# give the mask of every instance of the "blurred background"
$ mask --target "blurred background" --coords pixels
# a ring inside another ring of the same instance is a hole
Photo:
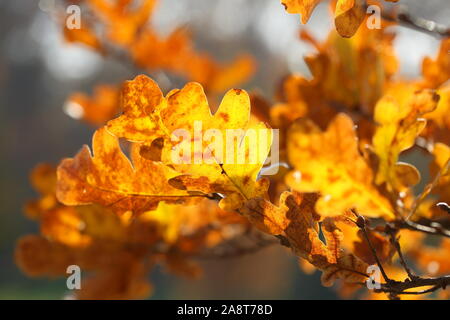
[[[22,235],[38,232],[38,224],[25,218],[21,209],[25,201],[36,196],[28,181],[29,172],[37,162],[58,163],[61,158],[74,155],[84,143],[89,144],[94,128],[72,119],[62,111],[67,96],[76,91],[91,93],[94,86],[100,83],[117,84],[136,75],[136,70],[132,70],[114,60],[106,59],[80,45],[65,44],[60,28],[43,8],[39,0],[0,0],[0,245],[0,299],[61,299],[66,292],[65,279],[34,279],[25,277],[15,265],[13,255],[15,243]],[[301,26],[298,15],[287,14],[278,0],[160,0],[151,22],[162,35],[169,33],[179,26],[184,26],[191,30],[197,48],[208,53],[220,61],[230,61],[239,53],[250,53],[257,60],[258,70],[252,79],[241,87],[247,90],[258,90],[267,100],[272,101],[276,86],[285,75],[294,72],[309,74],[302,57],[314,49],[298,39],[299,28],[305,28],[319,39],[324,39],[332,27],[327,1],[317,7],[307,26]],[[232,259],[204,262],[204,276],[198,280],[185,280],[168,275],[157,269],[150,275],[155,288],[152,298],[195,299],[333,299],[337,298],[333,288],[324,288],[320,283],[320,274],[306,275],[298,268],[296,259],[282,248],[272,247],[253,255]],[[398,26],[395,47],[401,59],[401,76],[414,77],[419,73],[422,58],[426,55],[434,55],[440,43],[436,38]],[[432,6],[429,2],[418,0],[401,0],[410,8],[412,13],[442,23],[448,23],[450,8],[447,0],[434,0]],[[180,83],[172,82],[170,86],[179,87]],[[162,74],[148,74],[157,78]]]

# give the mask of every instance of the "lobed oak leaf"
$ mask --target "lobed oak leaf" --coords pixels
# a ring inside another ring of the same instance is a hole
[[[206,250],[212,250],[217,246],[242,234],[250,227],[245,219],[236,213],[220,210],[216,202],[209,200],[200,201],[197,205],[177,205],[161,203],[155,211],[146,211],[135,217],[131,211],[127,211],[120,215],[115,214],[109,208],[97,205],[66,206],[55,200],[56,178],[56,168],[46,164],[41,164],[34,169],[31,175],[31,180],[35,187],[43,196],[35,207],[40,212],[33,217],[39,219],[42,236],[28,236],[20,239],[15,252],[17,264],[27,274],[33,276],[64,276],[68,265],[75,264],[90,273],[90,278],[82,278],[82,289],[76,292],[75,299],[94,298],[98,299],[109,298],[119,299],[142,298],[150,293],[141,289],[149,288],[146,276],[155,261],[166,265],[170,272],[192,276],[198,275],[198,266],[192,264],[190,257]],[[130,154],[134,164],[139,163],[139,148],[134,144]],[[48,196],[54,200],[48,204],[40,203]],[[146,267],[135,274],[133,268],[144,265]],[[104,129],[100,129],[107,137],[111,137]],[[151,263],[146,262],[150,256]],[[111,285],[106,281],[113,281]]]
[[[134,141],[139,140],[145,142],[141,147],[141,154],[151,159],[159,148],[152,144],[156,139],[163,138],[157,143],[160,147],[160,160],[181,174],[170,180],[171,185],[180,189],[208,193],[223,193],[227,197],[221,201],[221,206],[230,210],[239,207],[245,199],[265,195],[269,184],[265,179],[257,180],[258,174],[267,157],[272,139],[271,130],[263,123],[250,120],[250,100],[248,94],[242,90],[234,89],[227,92],[216,112],[212,114],[205,94],[201,85],[197,83],[188,83],[183,89],[171,91],[165,98],[161,98],[160,90],[153,81],[144,76],[140,76],[127,85],[133,88],[133,95],[124,94],[124,114],[108,123],[108,130],[118,136]],[[257,140],[255,145],[250,145],[253,132]],[[140,100],[140,92],[151,97]]]
[[[381,96],[386,85],[398,69],[398,61],[395,55],[393,47],[394,34],[384,28],[377,30],[371,30],[364,26],[360,28],[353,38],[347,39],[339,37],[335,32],[331,32],[323,43],[318,43],[307,34],[302,32],[302,38],[307,41],[312,42],[317,49],[317,53],[306,57],[305,60],[314,78],[314,82],[320,91],[325,100],[352,110],[360,108],[362,113],[371,114],[376,102]]]
[[[131,141],[137,142],[152,141],[165,133],[160,130],[159,115],[160,104],[163,103],[163,95],[157,83],[145,75],[139,75],[134,79],[123,84],[122,92],[121,105],[123,112],[121,116],[108,122],[107,125],[108,131],[118,137],[124,137]]]
[[[319,217],[315,210],[316,202],[319,197],[315,194],[304,194],[285,192],[280,196],[280,203],[278,207],[266,200],[259,198],[252,199],[247,202],[241,211],[254,225],[264,232],[275,235],[284,240],[284,244],[290,247],[296,255],[306,260],[322,272],[322,283],[326,286],[330,286],[337,279],[353,282],[359,282],[366,278],[367,264],[341,247],[341,243],[344,236],[340,229],[336,227],[332,218],[325,218],[319,227]],[[320,231],[322,230],[325,241],[321,240]]]
[[[293,189],[300,192],[320,192],[321,196],[316,205],[317,212],[323,217],[341,215],[353,208],[357,209],[361,214],[371,217],[383,217],[391,220],[394,216],[393,210],[388,200],[382,196],[373,184],[373,174],[371,169],[359,152],[354,125],[351,119],[344,114],[339,114],[332,121],[325,132],[321,131],[315,124],[308,120],[300,120],[291,127],[288,137],[288,155],[289,161],[294,168],[286,177],[286,183]]]
[[[196,196],[184,191],[173,188],[166,181],[175,175],[174,171],[163,164],[144,159],[139,154],[137,148],[132,148],[132,163],[122,152],[117,138],[108,133],[104,127],[96,131],[93,137],[93,157],[88,147],[84,146],[80,152],[73,158],[64,159],[59,166],[57,171],[58,181],[56,193],[59,201],[67,205],[82,205],[94,203],[110,207],[119,212],[124,212],[130,210],[137,214],[147,210],[154,209],[160,201],[165,201],[178,203],[188,201]]]
[[[263,123],[250,121],[250,102],[248,94],[244,90],[232,89],[226,93],[217,111],[212,115],[205,95],[201,86],[192,82],[179,91],[173,92],[168,97],[167,108],[161,111],[162,121],[170,133],[180,128],[192,133],[192,138],[177,144],[176,150],[168,144],[163,155],[167,162],[172,155],[179,150],[194,150],[193,157],[188,160],[189,164],[172,164],[176,170],[187,175],[172,179],[178,181],[189,190],[196,190],[208,193],[217,192],[225,194],[226,198],[221,201],[221,207],[229,210],[238,208],[243,201],[255,197],[264,197],[268,187],[268,181],[264,179],[257,180],[258,174],[262,167],[269,151],[272,139],[271,130]],[[223,145],[219,144],[215,145],[216,139],[211,145],[208,141],[199,142],[195,132],[200,129],[195,127],[200,120],[203,132],[215,132],[224,141]],[[200,144],[203,154],[196,153],[196,144]],[[254,132],[256,141],[251,139]],[[197,162],[196,157],[204,159]]]
[[[385,182],[390,190],[404,191],[407,188],[420,182],[420,174],[414,166],[404,163],[398,162],[399,157],[401,152],[412,147],[416,139],[424,128],[426,124],[426,120],[422,118],[423,115],[436,109],[437,104],[439,97],[434,91],[426,90],[411,92],[411,87],[395,86],[399,91],[392,93],[387,93],[377,104],[375,110],[374,119],[378,125],[372,141],[375,153],[378,157],[379,161],[379,165],[375,182],[379,185]]]
[[[110,240],[114,240],[123,239],[123,227],[120,222],[118,217],[105,207],[94,205],[71,207],[63,205],[57,201],[56,196],[57,176],[56,167],[44,163],[36,166],[31,173],[30,179],[36,190],[42,195],[40,199],[27,202],[25,209],[29,217],[40,220],[40,228],[41,234],[51,241],[66,245],[70,247],[85,247],[92,243],[92,239],[100,239],[104,237]]]
[[[370,141],[373,129],[373,124],[367,122],[368,116],[372,114],[376,103],[382,95],[398,68],[398,62],[393,49],[394,34],[383,28],[379,30],[371,30],[363,25],[352,38],[342,38],[336,32],[332,31],[324,42],[319,42],[308,33],[303,30],[300,35],[301,39],[311,44],[317,52],[304,58],[313,77],[311,81],[299,75],[291,75],[284,80],[279,93],[279,102],[271,110],[272,123],[281,128],[286,127],[299,117],[306,116],[316,122],[320,127],[324,128],[339,110],[349,112],[358,125],[358,130],[365,135],[360,135],[360,139]]]

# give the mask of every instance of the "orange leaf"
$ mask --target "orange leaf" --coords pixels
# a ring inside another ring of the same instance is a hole
[[[175,175],[174,171],[162,164],[141,158],[137,149],[133,147],[132,156],[132,164],[120,149],[118,139],[108,133],[105,128],[96,131],[93,137],[93,157],[90,153],[89,149],[86,145],[74,158],[63,160],[58,168],[57,198],[66,205],[79,205],[95,203],[110,207],[120,212],[131,210],[137,214],[147,210],[154,209],[160,201],[165,201],[178,203],[186,201],[194,196],[187,192],[173,188],[166,181]]]

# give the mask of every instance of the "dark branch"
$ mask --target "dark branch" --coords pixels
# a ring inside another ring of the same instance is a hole
[[[400,246],[398,233],[398,229],[391,228],[389,224],[388,224],[385,231],[390,237],[390,242],[396,250],[397,253],[399,257],[400,263],[404,269],[407,273],[410,280],[413,280],[419,278],[413,274],[411,270],[408,266],[405,260]]]
[[[392,281],[387,275],[379,259],[375,249],[372,244],[368,235],[366,227],[366,222],[365,218],[357,213],[356,210],[352,210],[353,213],[357,218],[356,224],[360,229],[363,233],[365,239],[369,246],[377,264],[386,282],[389,283]]]
[[[430,226],[421,224],[408,220],[398,221],[393,222],[393,227],[397,229],[407,229],[409,230],[421,232],[433,235],[437,235],[442,236],[449,238],[450,238],[450,230],[448,230],[442,227],[442,225],[436,222],[431,222]]]
[[[450,276],[442,276],[444,277],[429,278],[425,278],[415,277],[413,280],[407,279],[401,282],[399,281],[392,281],[385,284],[381,284],[381,289],[375,289],[375,292],[380,292],[389,293],[395,296],[398,295],[403,294],[418,295],[433,292],[439,289],[446,289],[446,286],[450,284]],[[425,286],[433,286],[430,288],[425,290],[415,291],[405,291],[408,290],[423,287]]]
[[[398,5],[392,10],[386,12],[382,12],[382,17],[386,20],[396,22],[401,25],[418,31],[432,35],[439,38],[450,37],[450,27],[437,23],[434,21],[430,20],[420,17],[416,17],[410,14],[409,10],[406,6],[402,5]]]
[[[403,281],[398,281],[390,279],[386,273],[379,259],[376,251],[371,242],[367,232],[367,224],[365,218],[357,213],[355,210],[351,210],[357,218],[356,224],[363,233],[364,237],[370,248],[382,275],[385,281],[379,289],[375,289],[374,291],[388,293],[391,299],[396,299],[400,294],[417,295],[433,292],[440,289],[446,289],[446,286],[450,284],[450,275],[441,277],[431,278],[425,278],[414,275],[408,266],[401,250],[397,235],[400,228],[394,223],[386,225],[384,232],[391,237],[391,243],[395,248],[399,256],[400,262],[402,266],[408,274],[408,278]],[[406,291],[409,290],[423,287],[426,286],[431,286],[431,288],[418,291]],[[403,222],[406,226],[410,226],[414,222],[408,221]]]
[[[231,243],[226,246],[221,245],[220,248],[216,248],[208,252],[204,252],[197,255],[193,258],[204,260],[217,259],[225,259],[236,258],[256,253],[268,247],[280,243],[273,238],[267,239],[260,239],[252,245],[241,246],[236,243]]]

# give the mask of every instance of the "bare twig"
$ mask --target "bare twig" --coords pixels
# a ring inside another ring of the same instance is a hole
[[[438,231],[429,226],[432,230],[426,229],[428,227],[409,221],[397,221],[387,224],[384,229],[385,234],[390,235],[391,243],[395,248],[399,256],[400,263],[408,275],[408,278],[403,281],[397,281],[389,278],[382,267],[375,250],[373,247],[367,234],[365,220],[354,211],[354,214],[358,216],[357,225],[362,231],[366,240],[379,267],[385,281],[379,289],[375,289],[375,292],[383,292],[389,294],[389,297],[393,299],[398,298],[399,295],[417,295],[429,293],[436,291],[440,289],[445,289],[450,283],[450,275],[440,277],[426,278],[414,275],[413,273],[407,264],[400,247],[398,235],[397,237],[399,229],[411,229],[428,233],[441,235]],[[415,291],[408,291],[408,290],[431,286],[431,288]]]
[[[280,242],[273,238],[260,238],[255,241],[252,245],[243,246],[236,243],[230,243],[225,249],[222,245],[221,248],[215,248],[213,251],[201,253],[195,256],[196,259],[204,259],[208,260],[213,259],[238,258],[247,255],[253,254],[268,247]]]
[[[409,11],[408,7],[404,5],[398,5],[393,10],[382,12],[382,17],[386,20],[396,22],[401,25],[421,32],[426,33],[438,38],[450,37],[450,27],[437,23],[437,22],[420,17],[416,17],[412,15]]]
[[[405,260],[399,244],[398,230],[393,228],[388,224],[385,231],[390,237],[390,242],[396,250],[399,257],[400,263],[404,269],[407,273],[410,280],[415,280],[413,279],[419,278],[413,274],[411,270],[408,266]]]
[[[365,218],[357,213],[356,210],[352,210],[353,213],[357,218],[356,224],[360,229],[363,233],[364,237],[370,248],[377,264],[381,272],[383,277],[387,283],[391,282],[391,280],[387,275],[379,259],[376,251],[371,242],[366,229],[366,222]]]
[[[413,295],[418,295],[433,292],[439,289],[444,289],[445,291],[447,285],[450,285],[450,276],[442,276],[444,277],[427,278],[423,278],[417,277],[413,280],[407,279],[404,281],[392,281],[385,284],[381,284],[381,289],[375,289],[375,292],[379,292],[390,293],[394,295],[406,294]],[[425,290],[415,291],[405,291],[408,290],[422,287],[426,286],[433,286],[430,288]]]
[[[450,206],[445,202],[440,202],[436,204],[437,207],[443,211],[449,214],[450,214]]]
[[[412,295],[418,295],[433,292],[440,289],[445,289],[450,283],[450,275],[441,277],[429,278],[425,278],[414,275],[410,268],[408,266],[401,250],[397,235],[399,229],[397,224],[390,224],[385,227],[385,232],[391,237],[391,242],[395,248],[399,256],[400,262],[402,266],[408,274],[408,278],[403,281],[398,281],[390,279],[386,273],[379,259],[376,251],[371,242],[366,229],[366,221],[364,217],[360,215],[354,210],[352,210],[353,213],[357,218],[356,224],[363,233],[364,237],[368,244],[371,250],[376,262],[385,281],[379,289],[375,289],[375,292],[383,292],[389,294],[390,299],[394,299],[403,294]],[[406,291],[413,289],[419,288],[431,285],[431,288],[418,291]],[[408,226],[413,222],[409,221],[403,221]]]
[[[417,231],[433,235],[437,235],[446,237],[450,238],[450,230],[443,228],[440,224],[436,222],[432,222],[430,226],[420,224],[409,220],[399,221],[400,220],[393,222],[394,227],[398,229],[406,229],[414,231]]]

